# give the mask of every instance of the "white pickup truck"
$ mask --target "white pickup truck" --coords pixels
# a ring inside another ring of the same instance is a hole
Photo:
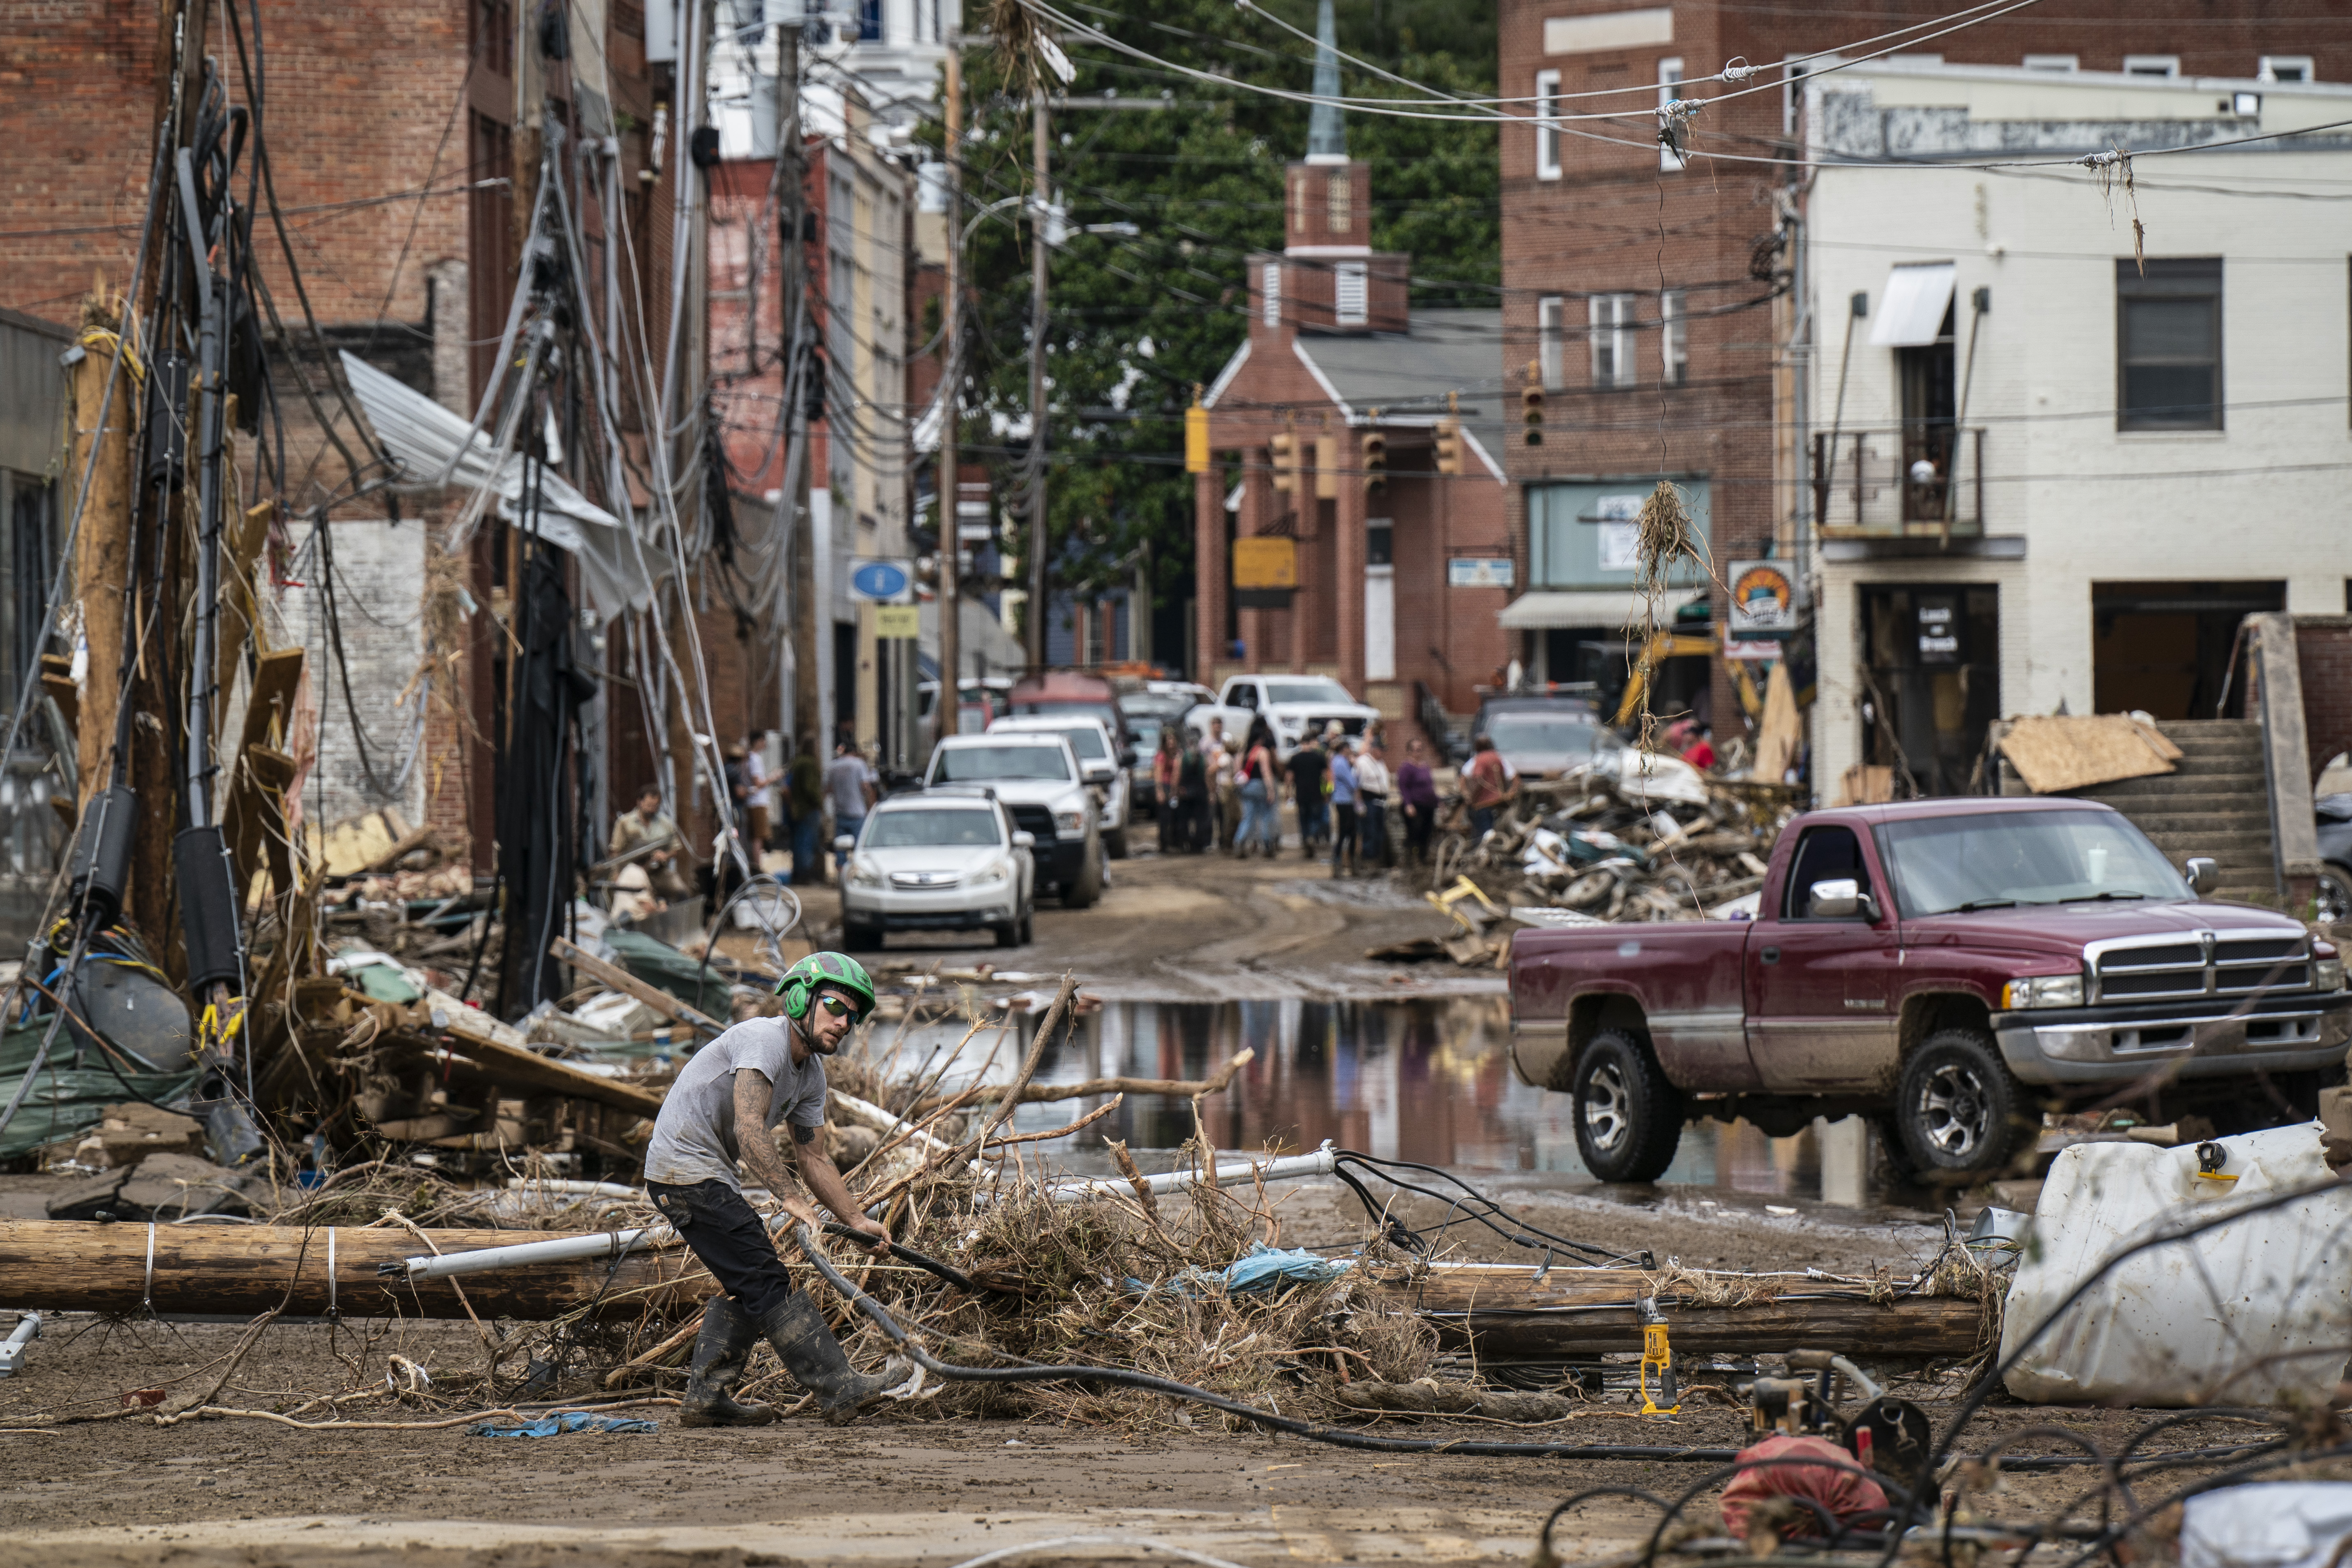
[[[1380,716],[1377,709],[1355,700],[1339,680],[1327,676],[1273,673],[1234,676],[1225,680],[1216,702],[1198,705],[1186,715],[1186,725],[1204,736],[1211,719],[1223,719],[1225,735],[1237,742],[1245,736],[1254,718],[1265,717],[1275,734],[1278,757],[1286,758],[1310,731],[1319,734],[1329,721],[1337,720],[1347,735],[1361,734],[1367,724]]]

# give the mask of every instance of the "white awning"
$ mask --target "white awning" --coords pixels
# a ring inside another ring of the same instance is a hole
[[[1530,592],[1520,596],[1499,613],[1498,621],[1504,628],[1523,630],[1570,627],[1595,627],[1616,631],[1629,624],[1643,624],[1648,614],[1644,596],[1628,590]],[[1655,612],[1662,629],[1666,628],[1679,607],[1705,596],[1705,589],[1675,589],[1658,595]]]
[[[1874,313],[1870,342],[1874,346],[1911,347],[1928,345],[1937,340],[1955,290],[1956,265],[1949,262],[1897,265],[1892,268],[1880,305]]]

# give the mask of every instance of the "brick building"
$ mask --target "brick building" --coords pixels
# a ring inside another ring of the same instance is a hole
[[[1503,417],[1494,376],[1501,318],[1493,310],[1410,309],[1409,257],[1370,249],[1370,167],[1348,159],[1339,110],[1326,101],[1313,113],[1307,156],[1285,173],[1285,249],[1246,258],[1249,334],[1204,395],[1211,464],[1195,477],[1196,675],[1213,687],[1237,671],[1284,670],[1331,675],[1403,728],[1475,707],[1475,689],[1506,657],[1495,617],[1507,597]],[[1317,91],[1334,98],[1338,75],[1325,6]]]
[[[1918,58],[2057,71],[2105,71],[2170,79],[2204,76],[2307,81],[2342,76],[2351,41],[2344,16],[2280,12],[2245,0],[2022,11],[1949,32],[1923,26],[1949,7],[1910,0],[1864,17],[1777,3],[1733,5],[1686,0],[1634,9],[1600,0],[1503,0],[1499,15],[1499,89],[1528,121],[1503,135],[1504,380],[1514,392],[1532,378],[1545,388],[1544,442],[1508,447],[1512,533],[1520,595],[1504,616],[1531,674],[1622,685],[1633,606],[1628,511],[1664,478],[1680,486],[1718,564],[1770,554],[1793,558],[1804,542],[1811,477],[1790,418],[1817,356],[1837,344],[1791,295],[1804,199],[1797,157],[1803,98],[1773,71],[1748,84],[1677,85],[1741,62],[1765,66],[1919,23]],[[1668,662],[1657,710],[1684,705],[1720,720],[1737,711],[1723,665],[1693,658]],[[1724,590],[1686,570],[1661,610],[1702,631],[1722,626]],[[1660,105],[1685,93],[1713,101],[1685,123],[1685,157],[1657,144]]]

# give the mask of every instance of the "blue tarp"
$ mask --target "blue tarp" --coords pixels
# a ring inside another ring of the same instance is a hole
[[[541,1437],[581,1432],[626,1434],[656,1432],[656,1423],[643,1418],[597,1415],[584,1411],[559,1411],[524,1424],[515,1425],[487,1421],[474,1424],[465,1428],[468,1436],[499,1437]]]
[[[1351,1268],[1353,1260],[1328,1258],[1306,1249],[1278,1249],[1255,1241],[1247,1253],[1223,1270],[1186,1269],[1169,1284],[1154,1287],[1131,1277],[1123,1281],[1130,1292],[1144,1296],[1160,1288],[1188,1295],[1220,1290],[1231,1295],[1271,1291],[1286,1283],[1324,1283],[1336,1279]]]

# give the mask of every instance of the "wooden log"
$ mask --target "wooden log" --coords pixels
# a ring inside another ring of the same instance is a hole
[[[1972,1300],[1909,1298],[1882,1304],[1839,1292],[1836,1284],[1795,1275],[1696,1274],[1663,1281],[1639,1269],[1555,1267],[1541,1273],[1523,1264],[1464,1263],[1437,1265],[1413,1279],[1402,1268],[1366,1275],[1366,1282],[1383,1296],[1430,1319],[1451,1343],[1473,1341],[1484,1354],[1554,1355],[1641,1350],[1641,1324],[1634,1302],[1664,1284],[1657,1301],[1677,1351],[1745,1352],[1817,1348],[1878,1355],[1950,1356],[1972,1353],[1998,1319]]]
[[[404,1229],[337,1227],[333,1233],[333,1289],[328,1288],[329,1232],[322,1228],[0,1221],[0,1309],[139,1313],[248,1317],[281,1305],[289,1316],[386,1317],[466,1318],[450,1280],[407,1282],[378,1276],[377,1266],[432,1250]],[[632,1317],[651,1306],[672,1310],[698,1306],[715,1287],[689,1253],[672,1248],[575,1262],[549,1264],[465,1276],[461,1282],[476,1313],[529,1321],[546,1321],[595,1302],[598,1316]],[[425,1232],[445,1254],[580,1233],[440,1228]],[[147,1266],[151,1234],[154,1249],[152,1279]]]
[[[551,954],[599,983],[637,999],[672,1020],[716,1035],[727,1027],[688,1004],[634,976],[623,968],[595,956],[560,936],[551,944]]]

